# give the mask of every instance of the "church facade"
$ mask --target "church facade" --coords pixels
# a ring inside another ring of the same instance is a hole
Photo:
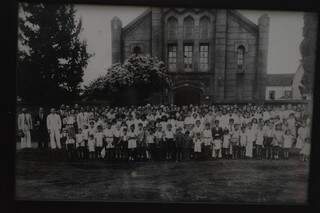
[[[265,101],[267,71],[268,40],[269,30],[269,19],[268,15],[262,15],[258,20],[258,24],[253,23],[236,10],[213,9],[169,8],[149,8],[126,26],[122,26],[122,22],[118,17],[114,17],[111,22],[112,38],[112,63],[122,63],[131,55],[135,53],[157,57],[164,61],[173,80],[173,87],[162,96],[167,97],[167,102],[174,104],[226,103],[255,102],[261,102]]]

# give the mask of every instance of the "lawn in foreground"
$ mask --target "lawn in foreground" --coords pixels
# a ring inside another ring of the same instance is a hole
[[[282,203],[299,204],[306,202],[308,174],[308,164],[294,159],[285,161],[232,160],[175,162],[150,162],[128,163],[82,162],[54,162],[20,159],[16,160],[16,199],[33,200],[76,200],[99,201],[137,201],[166,202],[205,202],[222,203],[259,203],[278,204]]]

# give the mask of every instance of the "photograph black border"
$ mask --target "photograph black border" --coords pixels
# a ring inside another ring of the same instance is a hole
[[[229,9],[265,10],[314,12],[319,14],[319,8],[317,1],[281,0],[264,0],[260,1],[248,0],[233,1],[231,0],[216,0],[212,1],[204,0],[98,0],[30,0],[20,1],[14,0],[10,2],[8,7],[3,6],[2,10],[7,16],[8,20],[3,31],[7,37],[5,41],[6,51],[5,57],[8,67],[4,68],[2,73],[5,77],[3,81],[4,100],[1,106],[3,111],[4,119],[1,123],[1,132],[3,136],[1,150],[1,160],[3,171],[1,171],[1,201],[5,204],[0,212],[52,212],[67,211],[71,212],[108,211],[134,211],[141,212],[177,210],[194,212],[201,208],[201,211],[221,211],[233,212],[238,211],[261,212],[270,212],[274,210],[296,212],[303,212],[309,210],[320,209],[320,174],[317,162],[320,162],[320,144],[319,129],[320,131],[319,107],[320,73],[315,71],[314,76],[313,105],[312,134],[311,156],[309,173],[308,196],[307,205],[264,205],[228,204],[224,205],[196,203],[147,203],[125,202],[116,203],[110,202],[87,202],[35,201],[15,201],[15,130],[16,108],[16,69],[18,2],[31,2],[60,3],[107,5],[144,6],[173,7],[196,7],[200,8],[207,7]],[[315,70],[320,70],[320,20],[318,23],[316,65]]]

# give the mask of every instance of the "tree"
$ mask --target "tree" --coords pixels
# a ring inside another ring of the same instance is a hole
[[[114,98],[123,99],[123,94],[129,91],[136,91],[135,94],[139,96],[138,99],[142,100],[147,98],[154,93],[163,91],[166,88],[170,87],[171,83],[165,64],[161,61],[156,58],[147,56],[133,55],[126,61],[122,64],[118,63],[114,64],[110,67],[105,75],[98,78],[85,87],[85,91],[84,95],[90,99],[95,98],[100,99],[113,97]]]
[[[87,65],[87,61],[92,56],[87,51],[87,46],[86,41],[81,41],[79,35],[82,30],[82,24],[81,19],[76,18],[76,11],[73,5],[53,4],[35,4],[21,3],[19,10],[19,34],[18,71],[17,87],[18,95],[25,101],[34,101],[56,102],[76,99],[79,95],[84,69]]]
[[[302,65],[304,69],[304,74],[302,80],[302,84],[304,86],[299,88],[302,94],[311,94],[312,92],[313,79],[315,68],[316,53],[317,29],[317,15],[312,13],[305,13],[304,16],[303,40],[300,45],[300,50],[302,57]]]

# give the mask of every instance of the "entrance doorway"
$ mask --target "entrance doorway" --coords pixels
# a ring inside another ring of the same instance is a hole
[[[188,105],[192,104],[194,105],[198,105],[200,104],[201,96],[202,91],[200,89],[192,87],[180,87],[176,89],[175,89],[174,93],[173,102],[175,105]]]

